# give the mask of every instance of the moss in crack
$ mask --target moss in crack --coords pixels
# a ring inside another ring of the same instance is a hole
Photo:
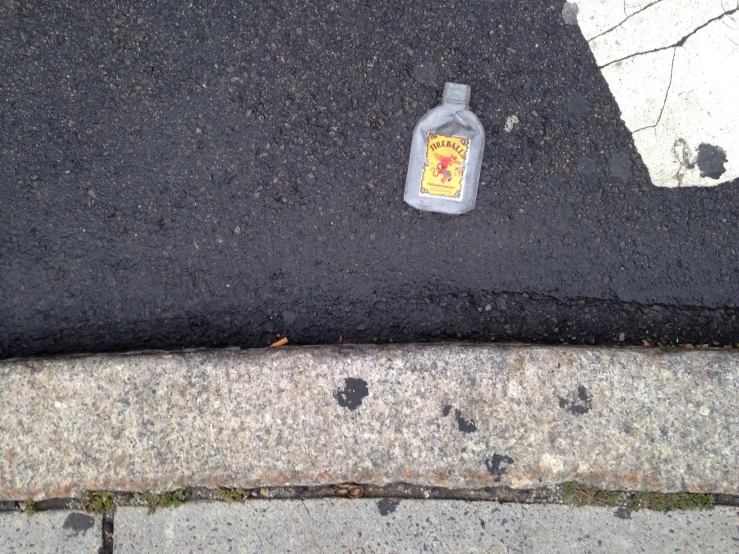
[[[174,491],[164,493],[159,495],[146,492],[143,497],[147,504],[150,512],[151,513],[155,512],[157,508],[162,508],[179,507],[185,499],[185,489],[179,489]]]
[[[657,511],[688,510],[710,509],[714,506],[715,498],[712,494],[686,493],[677,493],[669,494],[653,492],[637,492],[632,495],[629,505],[629,509],[634,510],[647,509]]]
[[[87,491],[84,496],[83,503],[84,507],[87,512],[91,512],[99,514],[106,514],[113,510],[114,500],[112,493],[108,491]]]
[[[29,499],[24,502],[21,507],[22,511],[28,516],[33,516],[36,512],[36,507],[35,502],[31,499]]]
[[[626,492],[606,491],[573,482],[569,482],[562,485],[563,496],[565,503],[576,506],[591,505],[597,506],[612,507],[622,506],[634,511],[645,509],[656,511],[711,509],[715,502],[715,497],[711,494],[692,493]]]
[[[247,497],[248,493],[241,488],[236,489],[220,488],[216,490],[218,494],[222,500],[229,504],[242,501]]]
[[[604,506],[619,506],[623,504],[624,496],[622,493],[611,491],[605,491],[590,487],[574,482],[563,483],[563,495],[565,503],[577,506],[587,505]]]

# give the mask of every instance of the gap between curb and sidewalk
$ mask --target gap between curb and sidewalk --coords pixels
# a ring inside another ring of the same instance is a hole
[[[0,364],[0,433],[5,438],[1,460],[0,500],[82,497],[85,490],[166,491],[184,487],[227,487],[312,486],[348,481],[377,485],[402,482],[423,486],[471,489],[498,486],[529,490],[571,481],[601,489],[739,494],[739,352],[720,349],[703,350],[443,344],[439,345],[305,347],[242,351],[235,349],[168,353],[144,353],[7,361]]]

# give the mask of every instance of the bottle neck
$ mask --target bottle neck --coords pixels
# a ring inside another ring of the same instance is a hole
[[[445,85],[441,104],[452,107],[458,107],[468,109],[471,91],[471,87],[469,85],[447,82]]]

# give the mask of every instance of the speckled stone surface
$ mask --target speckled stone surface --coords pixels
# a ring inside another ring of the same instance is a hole
[[[250,501],[240,505],[190,503],[178,509],[160,510],[150,515],[145,508],[121,508],[116,515],[115,554],[128,554],[229,552],[290,553],[337,552],[374,553],[385,552],[474,553],[589,553],[676,552],[702,554],[708,552],[736,552],[736,508],[722,508],[701,512],[632,512],[590,507],[577,508],[554,505],[523,505],[480,502],[412,500],[394,501],[384,500],[363,500]]]
[[[0,513],[0,553],[7,554],[97,554],[102,545],[102,520],[100,516],[71,511],[50,511],[37,513],[30,517],[22,513],[14,512]]]
[[[369,347],[307,347],[244,351],[230,350],[161,354],[111,355],[54,360],[16,361],[0,363],[1,499],[16,499],[78,496],[87,489],[164,491],[183,486],[234,487],[325,484],[348,481],[383,484],[400,481],[430,486],[457,487],[509,486],[529,489],[572,480],[606,489],[681,491],[739,492],[739,355],[733,351],[520,346],[437,345]]]

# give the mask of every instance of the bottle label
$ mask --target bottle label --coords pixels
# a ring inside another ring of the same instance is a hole
[[[427,196],[442,197],[461,201],[462,187],[462,181],[466,165],[466,160],[469,143],[468,138],[453,136],[448,136],[429,132],[427,143],[426,156],[427,162],[424,168],[420,189],[420,195]]]

